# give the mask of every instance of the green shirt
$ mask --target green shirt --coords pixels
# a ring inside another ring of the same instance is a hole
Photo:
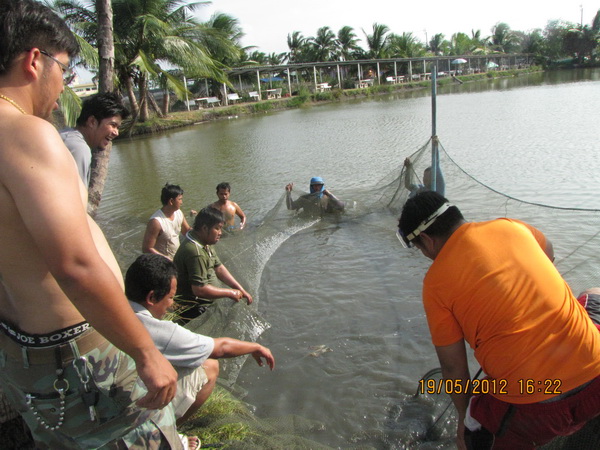
[[[203,286],[207,284],[216,285],[217,277],[214,269],[222,264],[213,248],[208,245],[204,246],[197,241],[190,237],[188,233],[176,253],[173,260],[177,268],[178,274],[178,281],[177,294],[180,298],[190,300],[196,298],[192,290],[192,285],[196,285]],[[207,301],[212,302],[212,299]]]

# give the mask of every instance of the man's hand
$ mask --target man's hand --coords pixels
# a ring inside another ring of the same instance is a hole
[[[136,402],[137,406],[149,409],[161,409],[168,405],[175,396],[177,387],[177,373],[172,366],[162,354],[156,349],[145,363],[140,363],[136,361],[136,365],[138,374],[148,390],[148,393],[142,398]]]
[[[286,185],[285,189],[287,192],[291,192],[293,188],[293,183],[290,183]]]
[[[232,289],[231,291],[230,289],[230,295],[227,296],[237,302],[243,297],[243,294],[241,290],[236,289]]]
[[[260,348],[252,353],[253,358],[257,361],[258,365],[262,367],[264,363],[261,358],[263,358],[272,371],[275,365],[274,358],[269,349],[260,345]]]
[[[243,290],[242,291],[242,298],[246,298],[247,300],[247,304],[251,304],[253,302],[253,298],[252,297],[247,291]]]

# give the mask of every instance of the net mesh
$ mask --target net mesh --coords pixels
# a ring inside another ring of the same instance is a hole
[[[459,207],[468,221],[488,220],[500,217],[511,217],[523,220],[540,229],[553,244],[556,257],[555,264],[576,295],[582,290],[595,285],[598,266],[594,249],[600,242],[598,226],[600,211],[592,209],[567,208],[522,201],[503,194],[483,184],[461,169],[446,152],[442,144],[438,142],[440,162],[446,182],[446,197]],[[343,215],[333,214],[322,218],[290,213],[285,206],[285,196],[281,197],[259,226],[253,230],[254,240],[234,234],[222,240],[219,246],[219,254],[222,260],[243,284],[259,287],[262,272],[273,252],[294,234],[304,232],[317,222],[356,221],[381,225],[381,215],[387,216],[388,223],[395,223],[410,192],[406,178],[409,169],[400,164],[375,185],[367,188],[372,202],[354,202],[352,198],[364,198],[366,193],[355,191],[340,191],[338,196],[346,200],[347,208]],[[456,426],[456,414],[447,395],[417,395],[400,401],[390,412],[380,436],[369,436],[369,442],[378,442],[385,448],[452,448]],[[232,448],[298,448],[327,448],[301,436],[309,429],[313,430],[320,425],[295,416],[264,419],[238,417],[232,415],[225,420],[244,424],[253,430],[241,444],[227,443]],[[258,306],[261,299],[255,297],[255,302],[251,307],[223,302],[210,312],[190,323],[189,327],[204,334],[254,340],[271,325],[260,317]],[[574,436],[557,439],[545,447],[551,449],[600,448],[597,430],[599,421],[595,420]],[[423,173],[431,164],[432,139],[410,156],[412,166],[411,183],[423,184]],[[222,384],[236,391],[235,383],[243,362],[238,359],[225,362]],[[354,440],[360,448],[361,436],[349,437],[349,445]],[[440,377],[440,371],[433,371],[428,377]]]
[[[286,209],[284,194],[258,226],[252,226],[242,234],[233,233],[223,238],[217,250],[221,259],[240,282],[256,294],[253,305],[237,304],[227,299],[219,300],[205,313],[187,325],[191,330],[214,337],[226,336],[254,342],[271,326],[260,314],[259,288],[264,269],[274,252],[290,237],[309,230],[315,223],[359,220],[363,223],[381,226],[382,220],[393,229],[403,205],[410,193],[406,186],[407,168],[401,163],[375,185],[367,187],[369,201],[354,202],[353,198],[365,198],[365,192],[349,191],[336,193],[347,205],[344,214],[333,214],[323,218],[291,213]],[[499,217],[511,217],[523,220],[540,229],[554,245],[557,267],[576,295],[583,289],[595,286],[598,269],[596,250],[600,244],[599,211],[591,209],[566,208],[521,201],[496,191],[473,178],[456,164],[439,142],[439,158],[446,182],[446,197],[459,207],[468,221],[488,220]],[[224,415],[216,415],[201,411],[184,429],[189,434],[202,434],[217,428],[237,431],[237,438],[220,437],[202,447],[223,446],[228,448],[317,449],[328,447],[305,437],[308,431],[318,431],[323,425],[295,415],[273,418],[257,418],[251,406],[239,401],[241,407]],[[457,417],[447,395],[415,395],[400,399],[388,414],[388,423],[383,425],[380,436],[370,437],[369,442],[379,442],[378,448],[452,448]],[[556,439],[544,448],[551,449],[600,448],[600,420],[594,420],[576,435]],[[246,358],[222,359],[219,385],[243,399],[245,393],[235,383]],[[412,181],[423,184],[423,171],[431,165],[432,139],[409,156],[412,163]],[[371,448],[360,444],[361,436],[348,437],[349,445],[355,448]],[[14,417],[14,413],[5,408],[5,420]],[[439,371],[433,371],[425,377],[440,377]]]

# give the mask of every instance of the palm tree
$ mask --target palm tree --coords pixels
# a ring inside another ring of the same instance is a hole
[[[495,51],[506,53],[511,53],[515,50],[519,43],[517,37],[506,23],[497,23],[492,29],[492,36],[489,38],[492,49]]]
[[[425,53],[425,48],[412,33],[408,33],[404,32],[402,35],[390,34],[389,39],[388,50],[391,57],[407,58],[423,56]]]
[[[317,61],[331,61],[335,53],[336,45],[336,36],[329,26],[325,26],[318,29],[316,37],[308,39],[313,49],[315,57]]]
[[[428,44],[428,48],[431,53],[437,56],[445,55],[447,51],[450,44],[446,41],[443,34],[439,33],[433,36],[430,40]]]
[[[358,40],[353,28],[349,26],[344,26],[338,31],[336,43],[336,49],[337,55],[341,61],[351,60],[353,55],[359,48],[357,44]]]
[[[450,55],[462,55],[471,54],[473,49],[473,42],[471,38],[467,34],[459,32],[452,35],[450,42]]]
[[[188,3],[183,0],[113,0],[115,47],[115,69],[120,85],[128,94],[134,117],[144,121],[148,119],[148,79],[153,78],[158,79],[160,74],[165,77],[170,88],[174,89],[178,96],[183,97],[186,89],[181,80],[169,73],[166,66],[181,67],[190,77],[209,77],[222,82],[228,81],[223,71],[224,66],[215,59],[207,47],[207,41],[222,47],[228,43],[223,34],[199,23],[193,18],[192,13],[207,2]],[[96,45],[96,14],[93,2],[76,0],[59,0],[58,2],[67,22],[74,25],[79,24],[78,30],[91,44]],[[139,107],[134,91],[135,85],[139,90],[140,103]],[[231,53],[235,53],[235,43],[229,42]],[[156,61],[164,61],[162,68]]]
[[[473,49],[473,54],[487,54],[487,39],[481,37],[481,30],[474,31],[476,30],[471,30],[471,38]]]
[[[287,37],[287,42],[289,50],[290,50],[288,54],[287,58],[290,63],[295,63],[299,62],[298,57],[302,49],[305,44],[306,40],[299,31],[295,31],[290,35],[289,33]]]
[[[374,59],[378,59],[386,57],[386,50],[388,39],[386,35],[390,30],[388,26],[382,24],[374,23],[372,27],[373,27],[373,32],[369,35],[363,30],[364,35],[365,33],[368,50],[368,56]]]
[[[97,36],[99,60],[100,64],[99,71],[99,92],[110,92],[114,91],[114,61],[115,57],[113,31],[113,16],[111,0],[96,0],[96,6],[98,21],[98,32]]]

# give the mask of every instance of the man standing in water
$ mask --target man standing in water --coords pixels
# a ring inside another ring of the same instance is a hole
[[[423,300],[429,327],[445,380],[443,391],[449,393],[458,412],[457,444],[459,448],[530,449],[548,442],[556,436],[572,434],[584,426],[586,422],[600,414],[600,334],[552,263],[550,247],[542,233],[527,224],[509,219],[499,219],[486,222],[466,222],[459,210],[438,193],[427,191],[407,200],[400,217],[398,235],[406,246],[414,245],[433,262],[423,281]],[[487,375],[485,382],[471,382],[466,354],[465,341],[475,350],[475,357]]]
[[[210,205],[211,207],[219,210],[223,213],[225,220],[224,230],[231,231],[235,228],[235,216],[237,215],[240,219],[239,229],[241,230],[244,228],[246,221],[246,216],[237,203],[230,200],[229,199],[231,189],[230,184],[226,182],[218,183],[216,190],[217,196],[219,200]]]
[[[253,300],[251,296],[233,276],[220,260],[213,247],[220,239],[224,222],[224,217],[220,210],[208,207],[201,210],[196,217],[193,228],[186,235],[173,260],[177,268],[178,275],[177,288],[178,301],[182,303],[188,303],[193,306],[180,314],[182,324],[202,314],[215,299],[222,298],[229,298],[238,302],[244,297],[249,305]],[[225,284],[228,288],[219,287],[217,280]]]
[[[152,253],[164,256],[172,260],[180,244],[180,234],[184,235],[191,229],[181,210],[183,203],[183,190],[180,186],[167,183],[162,189],[161,194],[161,202],[163,206],[152,215],[147,225],[143,240],[142,249],[143,253]]]
[[[310,193],[303,195],[296,200],[292,200],[291,193],[293,189],[293,183],[286,184],[286,205],[288,210],[295,210],[304,209],[307,213],[314,214],[330,213],[338,211],[343,211],[345,207],[345,203],[333,195],[329,190],[325,189],[325,185],[324,180],[320,177],[313,177],[310,181]]]
[[[0,384],[8,399],[25,419],[39,448],[96,448],[104,445],[155,448],[166,438],[177,448],[181,445],[174,430],[172,406],[165,408],[175,396],[177,373],[154,345],[148,333],[130,308],[124,295],[120,269],[101,231],[86,213],[87,193],[78,175],[73,159],[53,126],[46,120],[58,106],[57,100],[71,71],[68,63],[78,52],[77,42],[65,23],[47,7],[33,0],[0,1],[0,249]]]

